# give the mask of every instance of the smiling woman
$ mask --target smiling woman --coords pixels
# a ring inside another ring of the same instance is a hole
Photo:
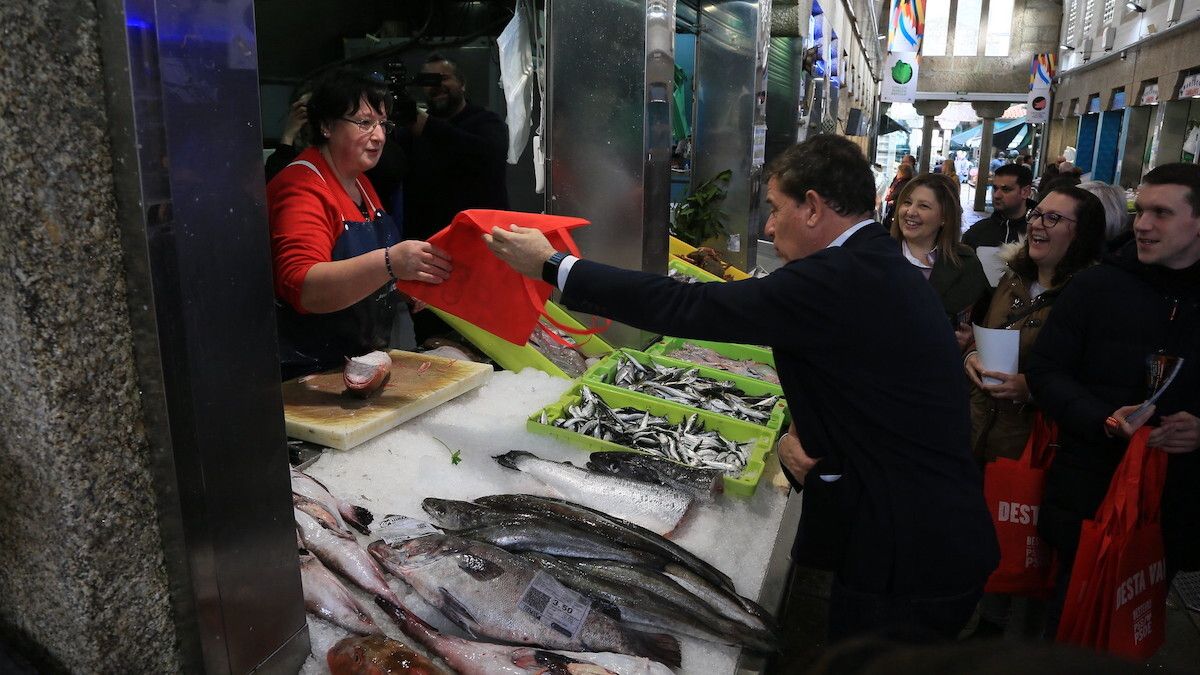
[[[342,365],[345,359],[387,347],[399,297],[393,285],[400,279],[439,283],[450,273],[449,256],[424,241],[400,241],[400,229],[382,207],[374,189],[364,172],[378,164],[391,123],[387,118],[391,99],[385,82],[355,71],[336,71],[318,85],[308,103],[308,123],[315,143],[269,182],[267,191],[271,234],[282,375],[286,379]]]

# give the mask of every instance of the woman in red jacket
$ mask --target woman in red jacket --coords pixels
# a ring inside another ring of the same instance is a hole
[[[342,365],[345,358],[387,347],[396,308],[401,299],[393,285],[400,279],[439,283],[448,277],[451,267],[448,255],[424,241],[402,241],[399,227],[381,207],[377,193],[363,173],[378,162],[392,122],[387,119],[393,102],[385,82],[354,71],[337,71],[317,85],[308,104],[308,125],[313,144],[271,180],[267,187],[282,374],[285,379]]]

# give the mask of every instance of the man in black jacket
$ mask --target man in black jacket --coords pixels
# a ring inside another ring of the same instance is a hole
[[[1163,497],[1162,525],[1168,572],[1200,568],[1200,537],[1195,529],[1200,517],[1200,417],[1200,165],[1172,164],[1158,167],[1145,175],[1136,201],[1135,240],[1099,265],[1078,273],[1064,289],[1028,357],[1025,373],[1035,400],[1060,426],[1060,446],[1048,474],[1038,530],[1057,551],[1061,574],[1051,617],[1053,631],[1065,592],[1083,520],[1092,518],[1104,497],[1132,433],[1143,424],[1155,425],[1148,443],[1170,453]],[[1147,414],[1133,416],[1147,396],[1147,363],[1153,355],[1183,357],[1182,370]]]
[[[858,147],[843,137],[821,135],[788,150],[768,168],[767,198],[772,208],[765,230],[786,264],[765,278],[726,283],[684,285],[661,275],[623,270],[557,253],[536,230],[514,227],[484,235],[493,251],[520,272],[558,284],[568,307],[609,317],[651,331],[692,338],[771,345],[794,422],[777,449],[794,487],[803,488],[804,510],[793,557],[823,554],[835,575],[828,622],[832,641],[876,630],[900,628],[953,637],[971,615],[986,580],[998,561],[998,543],[983,499],[981,476],[970,455],[967,393],[955,341],[933,288],[902,255],[897,244],[872,217],[874,185],[870,168]]]
[[[1032,189],[1032,172],[1028,167],[1016,163],[1002,165],[995,170],[992,180],[992,195],[993,211],[990,216],[977,222],[963,234],[962,241],[973,248],[984,247],[998,247],[1006,243],[1016,242],[1026,231],[1026,214],[1030,206],[1028,202]]]

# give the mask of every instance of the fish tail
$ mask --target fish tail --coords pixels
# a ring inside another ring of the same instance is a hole
[[[397,602],[377,594],[374,599],[376,604],[387,613],[405,634],[432,648],[431,643],[437,638],[437,630],[418,616]]]
[[[631,630],[626,632],[631,650],[634,654],[646,657],[659,662],[671,668],[679,668],[681,664],[681,654],[679,641],[673,636],[663,633],[649,633]]]
[[[346,523],[362,534],[367,535],[371,534],[370,529],[367,527],[373,522],[374,518],[373,514],[367,509],[361,506],[343,503],[339,505],[339,510]]]
[[[510,469],[519,470],[518,461],[523,458],[529,457],[534,458],[535,456],[531,453],[523,451],[512,451],[499,455],[493,457],[500,465]]]

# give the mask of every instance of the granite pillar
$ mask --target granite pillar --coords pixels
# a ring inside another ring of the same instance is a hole
[[[88,673],[179,672],[183,669],[171,607],[133,348],[116,205],[95,2],[31,0],[5,3],[0,10],[6,45],[0,58],[0,164],[5,178],[0,182],[0,257],[0,443],[0,641],[42,670]]]
[[[931,170],[932,152],[932,135],[936,117],[944,112],[947,102],[938,100],[931,101],[918,101],[913,104],[917,113],[923,116],[922,141],[922,151],[918,157],[917,174],[927,173]]]
[[[992,146],[995,120],[1012,104],[1005,102],[973,102],[972,106],[977,114],[983,121],[973,209],[977,211],[985,211],[987,190],[990,183],[990,161],[995,152]]]

